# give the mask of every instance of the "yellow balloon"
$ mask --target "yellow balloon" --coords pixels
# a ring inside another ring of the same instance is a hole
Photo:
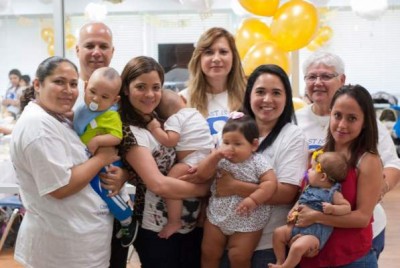
[[[316,32],[318,24],[318,12],[314,5],[304,0],[291,0],[281,6],[274,15],[271,25],[271,34],[274,39],[281,48],[286,51],[291,51],[296,50],[305,46],[311,41]]]
[[[290,72],[290,64],[288,54],[277,46],[275,42],[269,41],[265,41],[256,44],[248,51],[243,61],[243,67],[246,75],[248,76],[259,66],[263,64],[275,64],[281,67],[288,75]]]
[[[314,51],[318,49],[326,43],[333,35],[333,30],[328,26],[324,26],[319,28],[316,35],[312,41],[306,46],[310,51]]]
[[[243,19],[235,35],[235,42],[241,59],[243,59],[249,49],[254,45],[259,42],[266,41],[271,39],[270,30],[268,26],[264,23],[258,19],[254,18]]]
[[[55,54],[54,48],[54,44],[49,44],[47,48],[48,53],[50,56],[54,56]]]
[[[333,31],[331,27],[327,26],[324,26],[320,28],[320,34],[318,35],[321,40],[325,43],[329,40],[330,40],[333,35]]]
[[[49,44],[53,43],[54,39],[54,32],[52,28],[43,28],[41,31],[41,36],[44,41]]]
[[[277,9],[279,4],[279,0],[239,0],[239,2],[243,8],[244,8],[251,13],[261,16],[273,16],[275,13]]]
[[[294,97],[292,98],[295,111],[302,108],[306,106],[308,104],[305,101],[300,98],[296,97]]]
[[[76,39],[74,35],[70,34],[69,33],[66,37],[65,41],[66,45],[66,48],[69,49],[73,48],[76,42]]]

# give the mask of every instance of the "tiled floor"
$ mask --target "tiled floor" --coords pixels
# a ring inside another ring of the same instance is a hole
[[[381,256],[379,260],[379,267],[386,268],[392,268],[399,267],[400,260],[400,256],[399,252],[400,248],[400,212],[399,208],[400,200],[400,185],[398,187],[386,195],[383,201],[383,205],[387,214],[388,220],[386,231],[386,240],[385,249]],[[22,268],[22,266],[18,264],[13,260],[12,256],[13,252],[9,249],[4,251],[0,253],[0,268]],[[140,263],[136,254],[135,253],[132,255],[131,262],[127,266],[127,268],[140,268]]]

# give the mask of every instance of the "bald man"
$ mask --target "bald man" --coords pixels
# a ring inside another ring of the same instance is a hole
[[[78,105],[83,103],[84,88],[92,73],[97,69],[101,67],[109,67],[114,52],[114,48],[112,38],[112,32],[108,26],[101,22],[91,22],[82,26],[79,33],[79,38],[76,47],[76,54],[79,60],[79,95],[74,107],[74,109]]]
[[[78,42],[76,46],[76,54],[79,60],[79,82],[78,86],[79,90],[79,95],[73,109],[75,110],[78,105],[84,103],[84,88],[93,72],[100,67],[108,67],[112,59],[114,51],[112,31],[108,26],[101,22],[89,22],[81,27],[79,34]],[[114,220],[113,236],[112,238],[111,251],[110,268],[126,268],[126,264],[128,253],[128,249],[121,246],[120,240],[115,237],[120,228],[118,221]]]

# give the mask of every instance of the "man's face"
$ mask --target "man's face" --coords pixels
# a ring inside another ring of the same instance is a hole
[[[113,55],[114,49],[112,42],[112,36],[110,31],[105,25],[101,24],[91,24],[82,29],[80,33],[79,43],[76,47],[76,52],[79,59],[81,75],[84,80],[87,80],[93,72],[95,70],[101,67],[105,67],[109,66],[111,60]]]

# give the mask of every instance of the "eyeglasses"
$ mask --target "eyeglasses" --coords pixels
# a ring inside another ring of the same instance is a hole
[[[305,76],[304,78],[306,82],[311,83],[312,83],[316,82],[319,77],[322,82],[327,82],[340,75],[336,73],[334,74],[330,74],[324,73],[326,74],[315,75],[317,74],[310,74]]]

